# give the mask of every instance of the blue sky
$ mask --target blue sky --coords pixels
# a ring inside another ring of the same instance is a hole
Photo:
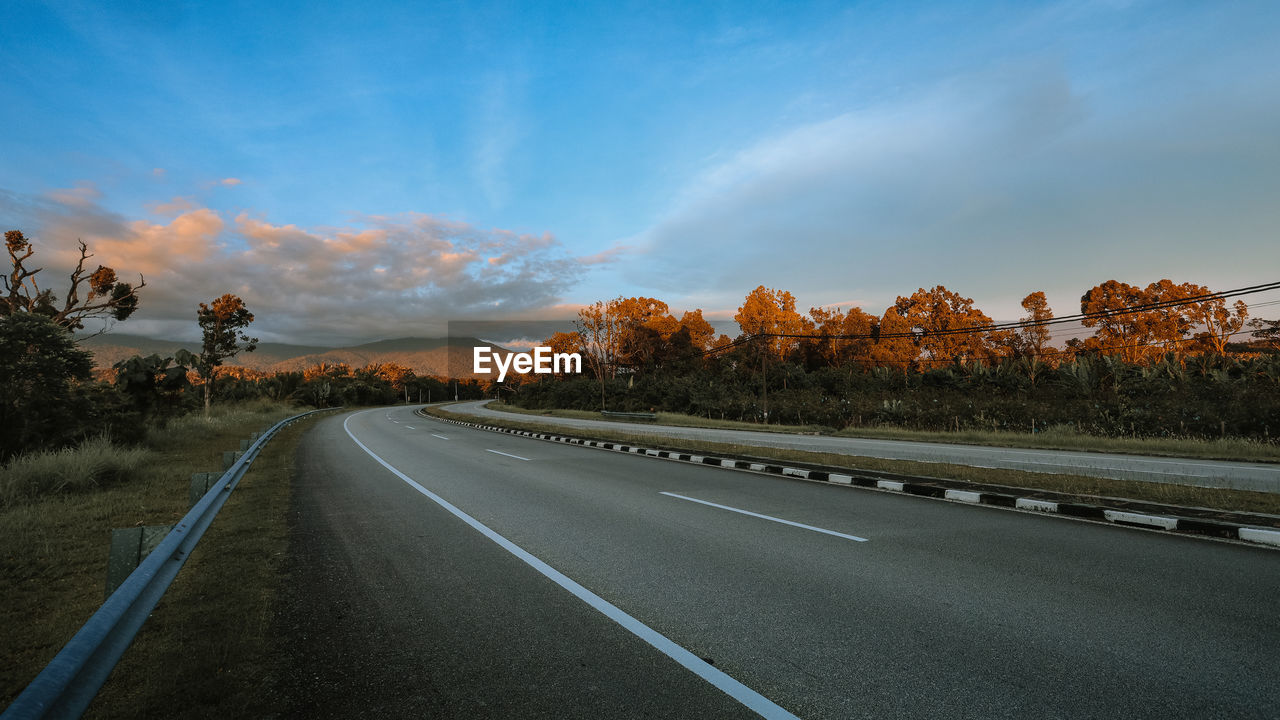
[[[940,283],[971,298],[993,318],[1015,318],[1023,295],[1043,289],[1059,314],[1074,312],[1081,292],[1109,278],[1141,285],[1165,277],[1226,288],[1273,280],[1280,263],[1280,12],[1273,3],[1020,2],[868,3],[90,3],[9,1],[0,8],[0,101],[6,109],[0,140],[0,222],[34,235],[53,265],[64,263],[78,236],[121,273],[146,272],[142,312],[117,330],[174,336],[192,333],[195,304],[228,290],[246,297],[264,338],[324,343],[435,333],[450,318],[568,316],[576,306],[619,295],[646,295],[727,318],[757,284],[791,290],[801,306],[857,304],[878,314],[899,295]]]

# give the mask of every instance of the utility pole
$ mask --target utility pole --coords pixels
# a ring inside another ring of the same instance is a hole
[[[766,359],[768,348],[762,348],[761,358],[762,372],[762,403],[764,424],[768,424],[767,382],[767,372]]]

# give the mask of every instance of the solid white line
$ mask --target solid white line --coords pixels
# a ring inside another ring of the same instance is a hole
[[[821,533],[861,542],[867,542],[866,538],[841,533],[753,512],[668,492],[660,492],[660,494],[742,514],[772,521]]]
[[[450,439],[446,436],[440,435],[439,434],[431,433],[432,436],[442,439],[446,440]]]
[[[525,461],[529,461],[531,459],[495,450],[490,449],[486,449],[487,452],[489,452],[509,457]]]
[[[697,656],[605,600],[504,537],[415,481],[385,461],[355,437],[348,427],[349,415],[344,422],[344,430],[357,445],[381,465],[410,486],[476,530],[639,638],[649,644],[756,713],[766,718],[781,720],[799,720],[796,716],[701,659]]]

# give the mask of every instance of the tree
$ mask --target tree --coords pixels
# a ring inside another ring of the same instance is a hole
[[[1111,280],[1090,289],[1081,299],[1081,312],[1090,315],[1082,320],[1084,327],[1096,327],[1095,337],[1099,346],[1119,355],[1126,362],[1135,363],[1157,359],[1168,351],[1181,358],[1186,348],[1188,336],[1196,326],[1205,328],[1196,338],[1197,344],[1209,350],[1221,353],[1232,334],[1240,330],[1247,316],[1247,307],[1240,301],[1229,311],[1223,298],[1205,297],[1213,294],[1205,287],[1191,283],[1176,284],[1166,278],[1142,288]]]
[[[225,294],[208,304],[200,303],[197,319],[202,331],[202,349],[196,364],[197,372],[204,381],[204,409],[208,414],[216,368],[220,367],[226,359],[233,357],[242,351],[251,352],[256,348],[258,339],[249,337],[243,330],[255,319],[240,297],[230,294]]]
[[[871,366],[891,366],[904,373],[919,357],[919,349],[911,334],[912,330],[910,322],[900,316],[895,306],[889,306],[873,328],[874,341],[868,349],[867,360]]]
[[[173,357],[162,357],[156,354],[145,357],[137,355],[115,363],[112,367],[116,374],[114,385],[131,400],[134,407],[145,416],[161,410],[172,410],[178,403],[184,390],[189,386],[188,368],[196,363],[197,358],[188,351],[180,349]]]
[[[599,380],[600,388],[601,410],[605,410],[605,376],[614,366],[617,355],[617,344],[619,335],[618,318],[613,311],[616,301],[608,303],[599,301],[594,304],[580,309],[575,325],[588,363]]]
[[[6,247],[12,269],[8,276],[0,276],[5,295],[0,301],[0,316],[9,316],[24,312],[46,316],[67,330],[82,329],[84,320],[96,317],[105,317],[120,321],[127,319],[138,307],[137,291],[146,285],[143,277],[137,286],[118,280],[114,269],[100,265],[91,274],[86,271],[85,264],[92,256],[84,242],[79,242],[80,257],[75,268],[70,275],[70,284],[60,308],[56,295],[49,289],[40,290],[37,275],[43,268],[29,269],[25,266],[35,253],[34,245],[21,231],[12,230],[5,233]]]
[[[1146,346],[1153,336],[1152,318],[1144,312],[1133,309],[1146,305],[1150,296],[1141,288],[1114,280],[1110,280],[1093,287],[1081,297],[1081,312],[1087,316],[1080,321],[1084,327],[1097,327],[1094,337],[1099,346],[1109,348],[1127,362],[1136,363],[1146,355]]]
[[[79,427],[74,390],[77,384],[89,379],[93,365],[91,353],[77,348],[71,335],[50,318],[26,311],[0,318],[0,378],[0,428],[0,461],[22,450],[30,450],[70,440]]]
[[[908,297],[898,297],[894,307],[900,317],[907,321],[917,336],[916,343],[928,363],[939,365],[956,361],[965,362],[986,356],[991,352],[984,333],[970,330],[989,326],[993,323],[990,318],[973,306],[973,301],[938,285],[927,291],[922,288]]]
[[[768,423],[767,364],[773,357],[782,360],[798,342],[797,338],[769,337],[773,335],[787,335],[802,334],[805,329],[803,319],[795,309],[795,300],[790,292],[766,288],[761,285],[749,293],[733,318],[746,334],[760,338],[754,345],[759,355],[762,375],[761,402],[764,421]]]
[[[678,328],[678,323],[670,314],[666,303],[653,298],[643,297],[624,298],[620,297],[608,303],[608,311],[615,319],[617,329],[616,358],[619,364],[635,368],[651,366],[662,353],[666,342]]]
[[[692,349],[698,352],[705,352],[711,348],[715,335],[714,327],[703,317],[701,308],[683,313],[679,321],[679,328],[687,331]]]
[[[1021,305],[1028,314],[1024,318],[1015,338],[1017,354],[1040,358],[1049,344],[1050,330],[1043,324],[1054,318],[1054,313],[1048,304],[1046,295],[1042,290],[1031,293],[1022,300]]]
[[[1261,318],[1256,318],[1249,322],[1249,326],[1254,329],[1251,336],[1265,343],[1273,349],[1280,350],[1280,320],[1265,320]]]
[[[826,337],[804,343],[811,365],[823,364],[835,367],[855,360],[866,361],[869,357],[877,318],[854,306],[846,313],[839,309],[811,308],[809,312],[815,333],[822,336],[843,335],[849,338],[832,338]]]
[[[1248,317],[1247,303],[1237,300],[1229,309],[1223,297],[1214,297],[1202,301],[1190,303],[1185,307],[1184,314],[1193,326],[1202,329],[1192,337],[1203,350],[1219,355],[1225,354],[1226,346],[1234,335],[1242,330]],[[1207,294],[1207,289],[1199,286],[1193,286],[1196,291],[1192,296]]]
[[[802,318],[795,308],[795,299],[790,292],[759,286],[746,296],[734,318],[744,332],[750,335],[801,334],[804,328]],[[794,338],[766,337],[756,344],[770,356],[783,360],[798,341]]]

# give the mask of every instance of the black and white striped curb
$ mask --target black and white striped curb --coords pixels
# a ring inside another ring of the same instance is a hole
[[[1120,525],[1236,540],[1280,548],[1280,530],[1253,526],[1227,520],[1176,515],[1182,508],[1164,505],[1159,513],[1139,512],[1094,504],[1020,496],[1003,492],[966,490],[946,487],[938,481],[914,480],[903,477],[895,480],[871,475],[849,474],[749,460],[658,449],[482,424],[430,415],[418,410],[419,415],[471,428],[549,441],[696,464],[764,473],[794,478],[888,491],[974,504],[989,505],[1024,511],[1056,514],[1078,518],[1104,521]]]

